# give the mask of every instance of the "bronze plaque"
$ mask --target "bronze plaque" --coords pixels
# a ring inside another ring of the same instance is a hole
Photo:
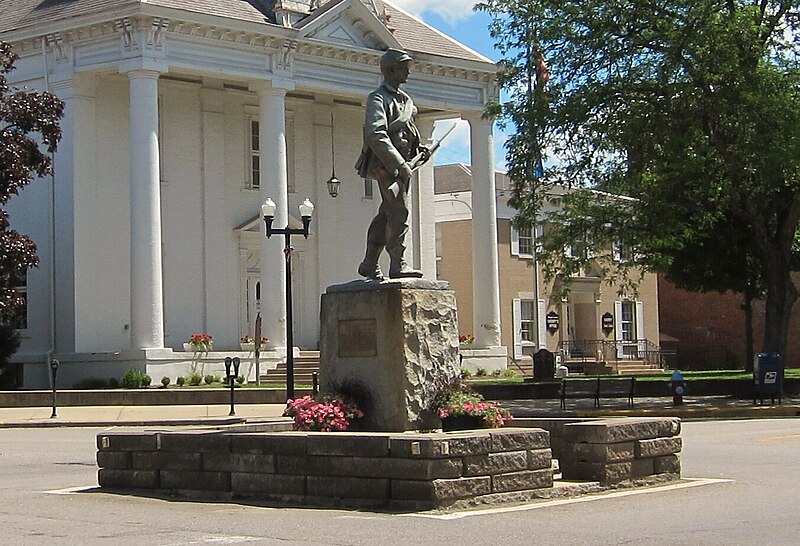
[[[355,320],[340,320],[338,323],[338,357],[368,357],[377,356],[377,342],[376,323],[375,319],[359,319]]]

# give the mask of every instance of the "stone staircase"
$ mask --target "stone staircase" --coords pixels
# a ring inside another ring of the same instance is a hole
[[[588,375],[658,375],[668,373],[656,364],[647,362],[643,360],[625,360],[602,362],[594,360],[568,360],[564,363],[570,370],[570,374],[574,373]],[[533,376],[532,360],[528,358],[509,360],[508,368],[524,378]]]
[[[612,369],[612,374],[621,375],[657,375],[667,373],[655,363],[649,363],[643,360],[621,360],[619,361],[612,361],[605,363]]]
[[[319,351],[311,351],[301,350],[298,356],[294,357],[294,385],[303,384],[312,385],[312,374],[319,371],[320,354]],[[277,367],[261,374],[260,381],[271,383],[286,383],[286,362],[280,362]]]

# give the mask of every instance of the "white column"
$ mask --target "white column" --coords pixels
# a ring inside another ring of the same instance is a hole
[[[472,198],[473,304],[473,312],[476,343],[476,347],[499,347],[501,338],[500,319],[499,282],[497,244],[497,221],[492,129],[493,120],[483,120],[480,113],[476,112],[466,117],[470,124],[471,130]]]
[[[223,311],[231,308],[231,303],[239,300],[239,291],[231,288],[239,285],[230,282],[230,278],[238,275],[238,251],[230,246],[230,229],[226,215],[225,182],[225,93],[220,82],[215,89],[206,81],[201,91],[202,173],[201,191],[202,199],[203,260],[203,290],[204,306],[203,329],[209,333],[239,332],[239,316],[234,312]]]
[[[251,84],[251,90],[258,92],[260,111],[259,123],[260,157],[260,183],[262,202],[270,196],[277,206],[273,223],[273,227],[280,229],[288,226],[288,174],[285,109],[285,94],[294,87],[291,81],[265,81]],[[261,282],[261,300],[262,334],[270,338],[269,347],[280,348],[286,346],[286,313],[285,264],[283,252],[284,235],[274,235],[268,240],[265,236],[261,242],[260,276]]]
[[[131,231],[131,349],[162,348],[164,344],[164,332],[161,231],[159,149],[158,142],[158,78],[161,71],[142,67],[126,71],[129,77],[130,99],[130,184],[131,209],[130,213]]]
[[[425,278],[436,279],[435,217],[434,172],[434,163],[432,159],[417,169],[417,183],[412,188],[412,216],[413,266],[423,272]],[[420,118],[417,123],[423,144],[430,144],[434,127],[434,119]]]

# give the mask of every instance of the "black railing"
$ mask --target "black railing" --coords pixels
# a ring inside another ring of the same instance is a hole
[[[655,344],[646,339],[631,340],[572,340],[559,342],[558,349],[564,356],[566,360],[574,362],[606,362],[630,360],[640,360],[649,364],[654,364],[662,368],[668,366],[670,357],[674,358],[674,351],[665,351]]]

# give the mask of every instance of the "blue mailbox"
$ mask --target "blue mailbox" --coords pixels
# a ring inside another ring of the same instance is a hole
[[[784,372],[783,361],[781,355],[777,353],[758,353],[754,363],[754,405],[759,397],[761,405],[766,396],[771,397],[771,403],[774,404],[776,396],[780,405],[782,395]]]

